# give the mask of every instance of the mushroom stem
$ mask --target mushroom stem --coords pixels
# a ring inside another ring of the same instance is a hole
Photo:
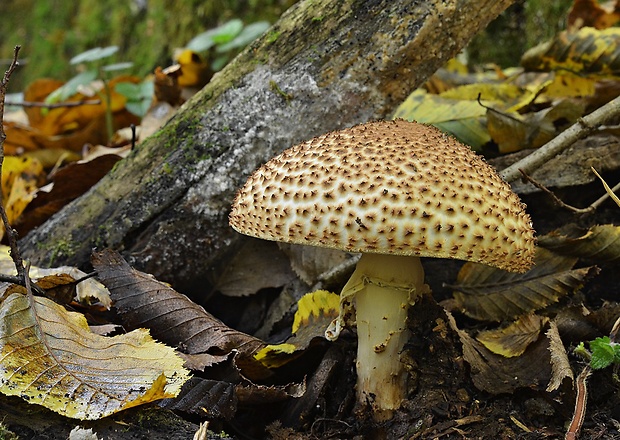
[[[349,288],[355,291],[356,320],[358,337],[357,372],[357,402],[362,405],[370,404],[375,420],[385,420],[391,418],[394,410],[399,408],[407,393],[407,371],[400,359],[400,355],[409,336],[407,325],[408,308],[425,289],[423,269],[419,257],[372,254],[363,254],[351,278],[343,290],[344,295]]]

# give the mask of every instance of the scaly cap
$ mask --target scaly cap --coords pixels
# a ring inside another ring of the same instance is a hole
[[[511,271],[524,272],[532,265],[534,250],[534,230],[519,198],[493,168],[466,146],[431,126],[401,120],[372,122],[328,133],[288,149],[256,170],[237,194],[230,217],[230,225],[240,233],[263,239],[333,248],[351,252],[366,252],[457,259],[478,262]]]

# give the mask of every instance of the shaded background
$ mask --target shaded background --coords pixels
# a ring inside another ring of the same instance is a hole
[[[157,66],[169,66],[174,49],[184,46],[191,38],[232,18],[240,18],[247,24],[255,21],[266,20],[273,23],[295,0],[190,0],[174,2],[162,0],[111,0],[104,2],[97,0],[1,0],[0,5],[0,69],[5,70],[15,45],[21,45],[22,70],[11,79],[11,92],[17,92],[34,79],[45,77],[67,80],[75,74],[74,66],[69,65],[69,60],[77,54],[97,46],[117,45],[120,49],[115,57],[114,62],[131,61],[135,64],[130,72],[143,77]],[[564,27],[563,19],[571,4],[572,0],[519,0],[470,43],[467,54],[471,64],[495,63],[503,67],[518,65],[520,55],[528,48],[548,38]]]

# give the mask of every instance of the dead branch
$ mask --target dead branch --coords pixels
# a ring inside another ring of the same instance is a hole
[[[573,125],[543,146],[524,158],[501,171],[500,175],[508,182],[514,181],[521,176],[519,169],[523,169],[526,173],[531,174],[543,164],[551,159],[572,145],[576,141],[589,135],[599,127],[620,114],[620,97],[618,97],[588,115],[581,118]]]
[[[0,190],[0,216],[4,225],[11,250],[10,253],[16,268],[19,278],[25,280],[26,275],[22,258],[17,245],[18,236],[16,230],[12,228],[9,222],[2,198],[2,194]],[[4,115],[5,102],[6,94],[11,75],[19,64],[18,57],[21,46],[15,46],[13,59],[0,84],[0,122],[3,121]],[[4,144],[6,137],[6,133],[4,132],[3,123],[0,123],[0,182],[2,175],[2,168],[4,160]]]

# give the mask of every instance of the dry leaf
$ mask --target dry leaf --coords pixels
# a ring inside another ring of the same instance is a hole
[[[154,341],[144,329],[111,338],[96,335],[90,331],[85,319],[81,314],[69,312],[49,299],[34,296],[31,303],[26,295],[12,294],[0,306],[0,350],[2,357],[0,372],[1,382],[0,389],[4,394],[20,396],[30,403],[39,404],[68,417],[86,420],[98,419],[128,408],[163,398],[176,396],[190,373],[183,368],[183,361],[172,349]]]
[[[264,288],[273,288],[280,287],[293,280],[295,276],[291,269],[289,262],[284,253],[280,251],[276,243],[257,239],[248,239],[242,244],[241,248],[236,251],[234,257],[228,261],[226,267],[214,284],[216,289],[225,295],[234,297],[251,295]]]
[[[463,356],[466,362],[470,364],[472,381],[477,388],[495,395],[505,393],[512,393],[519,388],[543,389],[549,383],[552,373],[549,347],[550,343],[547,337],[542,337],[530,345],[521,356],[507,358],[493,353],[473,338],[465,331],[458,328],[453,317],[448,313],[450,327],[456,331],[463,346]]]
[[[558,328],[555,322],[551,322],[547,331],[546,336],[549,341],[549,346],[552,375],[546,390],[548,392],[556,391],[567,377],[572,380],[574,378],[572,368],[571,368],[566,350],[560,336]]]
[[[109,154],[97,157],[87,162],[73,162],[57,171],[52,177],[53,185],[45,190],[39,190],[34,198],[24,211],[22,217],[12,224],[20,235],[24,236],[27,232],[40,225],[67,204],[87,191],[104,176],[108,173],[121,158],[116,155]]]
[[[279,248],[287,255],[290,260],[290,265],[299,278],[305,283],[310,286],[315,285],[321,276],[344,263],[351,258],[351,254],[339,250],[312,246],[299,245],[286,243],[278,243]]]
[[[584,258],[598,263],[609,262],[614,262],[620,258],[620,226],[613,225],[609,224],[605,225],[598,225],[586,230],[577,227],[569,224],[558,230],[538,238],[539,245],[556,253],[573,257]]]
[[[620,20],[620,10],[618,2],[607,2],[604,4],[599,4],[598,0],[574,0],[573,4],[569,12],[567,20],[567,28],[573,30],[586,26],[594,27],[598,29],[605,29],[612,26]]]
[[[323,290],[319,290],[305,295],[298,301],[298,309],[295,314],[292,329],[293,335],[282,344],[268,345],[260,350],[255,355],[255,359],[270,368],[277,368],[297,358],[312,342],[316,338],[325,338],[325,331],[332,321],[339,316],[340,299],[339,295]]]
[[[511,273],[475,263],[466,263],[459,273],[456,285],[449,286],[455,289],[454,296],[456,307],[465,314],[475,319],[500,322],[533,312],[556,302],[562,297],[580,288],[585,280],[597,273],[598,269],[592,267],[570,270],[578,259],[557,255],[542,248],[537,248],[536,263],[532,269],[524,274]]]
[[[232,419],[237,410],[238,400],[235,391],[235,385],[227,382],[208,379],[197,377],[192,377],[184,386],[177,398],[163,401],[160,406],[176,411],[181,411],[192,414],[196,414],[201,417],[206,417],[211,420],[216,419],[223,419],[228,420]]]
[[[81,303],[85,304],[89,304],[95,301],[99,302],[108,310],[111,306],[111,301],[108,290],[98,281],[93,278],[87,278],[76,285],[76,300]],[[29,272],[30,278],[36,281],[41,278],[59,274],[68,276],[76,280],[85,277],[86,273],[76,268],[67,266],[63,266],[55,268],[39,268],[32,265]],[[17,275],[13,260],[10,255],[10,246],[0,245],[0,273],[8,275]],[[0,283],[0,293],[4,290]],[[4,288],[8,287],[8,283],[4,283]]]
[[[522,355],[529,345],[537,340],[543,327],[547,323],[548,319],[534,314],[524,316],[502,328],[498,329],[480,331],[475,338],[484,345],[490,351],[508,358]]]
[[[267,344],[258,339],[228,327],[201,307],[167,285],[158,281],[151,276],[133,269],[129,265],[117,252],[110,250],[93,253],[92,262],[102,283],[107,287],[126,327],[131,329],[143,327],[149,328],[155,338],[170,345],[183,347],[183,351],[190,354],[206,353],[222,355],[237,351],[235,361],[244,374],[252,379],[262,378],[272,374],[252,357],[255,353]]]

